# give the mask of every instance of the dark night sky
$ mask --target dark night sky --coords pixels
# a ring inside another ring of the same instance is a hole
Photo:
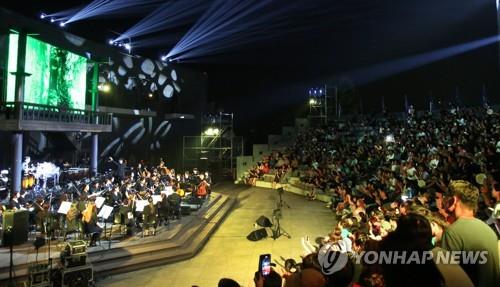
[[[292,33],[276,39],[245,46],[189,66],[208,73],[209,85],[209,96],[215,107],[236,113],[237,133],[244,135],[261,135],[269,133],[269,128],[277,128],[305,109],[308,88],[323,83],[325,79],[365,66],[488,37],[497,34],[495,0],[314,0],[325,5],[335,4],[339,7],[326,16],[316,19],[314,28],[298,33]],[[458,85],[466,103],[478,104],[481,85],[486,83],[490,99],[499,104],[498,67],[498,45],[493,45],[481,49],[374,82],[357,88],[363,101],[364,111],[380,112],[380,99],[383,94],[389,110],[398,111],[403,107],[403,94],[407,93],[411,102],[421,109],[425,108],[427,94],[432,90],[434,97],[453,98],[454,88]],[[66,27],[71,32],[103,43],[112,35],[110,30],[123,31],[141,18],[136,17],[91,20]],[[3,6],[31,17],[37,17],[41,11],[53,12],[63,10],[88,1],[11,1]],[[155,58],[171,47],[166,46],[140,50],[139,54]],[[170,32],[180,37],[189,26]],[[293,19],[295,25],[300,24],[303,19]],[[285,6],[289,1],[276,0]]]

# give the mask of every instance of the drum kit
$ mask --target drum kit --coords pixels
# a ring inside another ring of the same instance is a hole
[[[30,162],[27,158],[23,164],[24,175],[22,179],[21,186],[23,190],[28,190],[40,188],[46,189],[48,185],[50,187],[54,187],[59,184],[59,180],[60,168],[54,164],[49,162],[42,162],[35,165],[30,164]]]

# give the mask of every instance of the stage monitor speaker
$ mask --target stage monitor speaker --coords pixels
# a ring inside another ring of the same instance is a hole
[[[272,223],[270,219],[264,216],[260,216],[256,221],[257,224],[262,227],[272,227],[273,224]]]
[[[29,222],[28,224],[29,216],[29,210],[19,210],[17,211],[5,211],[3,214],[3,221],[2,219],[4,233],[3,231],[2,245],[6,246],[15,245],[19,245],[24,243],[28,241],[28,236]]]
[[[265,228],[261,228],[261,229],[256,230],[250,233],[247,237],[248,240],[253,241],[257,241],[265,238],[268,236],[267,232]]]

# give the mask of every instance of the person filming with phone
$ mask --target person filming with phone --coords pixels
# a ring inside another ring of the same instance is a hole
[[[282,278],[277,272],[272,269],[271,256],[270,254],[264,254],[259,256],[259,261],[258,270],[255,274],[254,281],[256,287],[282,287]]]

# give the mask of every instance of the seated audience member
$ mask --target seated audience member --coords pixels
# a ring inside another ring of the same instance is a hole
[[[218,287],[240,287],[240,286],[235,280],[228,278],[221,278],[218,283]]]

